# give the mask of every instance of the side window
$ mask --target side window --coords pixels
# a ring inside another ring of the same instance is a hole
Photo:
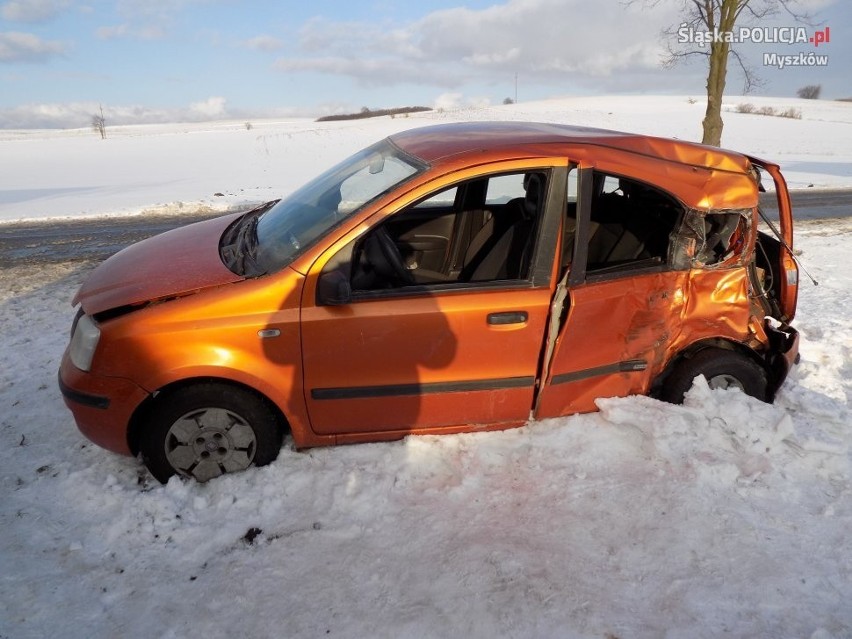
[[[351,256],[351,287],[353,292],[395,289],[403,287],[459,283],[463,284],[508,280],[523,280],[529,277],[539,219],[543,212],[549,171],[543,170],[509,173],[475,178],[433,194],[397,213],[363,236],[353,246]]]
[[[414,208],[421,209],[448,208],[453,206],[457,196],[458,188],[459,187],[455,186],[439,192],[416,204]]]
[[[683,214],[682,206],[671,196],[651,185],[628,178],[596,172],[594,176],[591,203],[588,254],[586,271],[591,274],[602,271],[617,270],[621,267],[641,267],[667,263],[671,238]]]
[[[486,206],[504,205],[514,199],[525,197],[526,191],[524,184],[524,178],[526,174],[511,174],[495,176],[488,179],[488,183],[485,202]]]

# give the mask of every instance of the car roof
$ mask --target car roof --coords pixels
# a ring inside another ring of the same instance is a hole
[[[523,157],[564,157],[572,161],[588,160],[592,164],[601,157],[626,167],[635,167],[642,178],[655,183],[666,182],[669,191],[681,198],[687,206],[703,209],[726,207],[751,207],[757,204],[757,186],[752,175],[752,166],[748,157],[736,152],[680,140],[601,129],[560,124],[529,122],[471,122],[435,125],[404,131],[390,136],[390,140],[400,148],[432,165],[469,158],[478,162]]]

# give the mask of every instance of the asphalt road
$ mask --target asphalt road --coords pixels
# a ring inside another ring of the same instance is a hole
[[[799,190],[792,192],[792,202],[795,221],[822,219],[838,219],[852,216],[852,189],[832,190],[812,190]],[[777,205],[774,193],[761,194],[761,207],[773,217],[777,218]]]
[[[14,265],[102,260],[128,245],[150,236],[187,224],[215,217],[218,213],[203,212],[168,216],[159,215],[18,222],[0,225],[0,268],[6,268]],[[794,216],[798,221],[849,217],[852,213],[852,189],[827,191],[819,190],[797,191],[793,193]],[[764,194],[762,201],[764,209],[773,217],[777,212],[773,194]]]
[[[0,268],[24,264],[55,263],[71,261],[100,261],[133,243],[168,230],[221,215],[222,213],[201,212],[176,215],[159,215],[31,221],[0,224]]]

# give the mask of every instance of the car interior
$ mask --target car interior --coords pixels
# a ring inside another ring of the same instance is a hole
[[[409,207],[371,231],[353,246],[351,262],[351,287],[353,291],[377,291],[407,286],[521,280],[528,278],[537,230],[542,213],[549,175],[546,170],[488,176],[457,184]],[[634,267],[661,265],[667,262],[669,246],[683,216],[683,208],[674,198],[655,188],[632,179],[594,172],[586,272],[592,275]],[[562,270],[570,266],[573,255],[577,205],[576,196],[569,192],[563,228]]]
[[[662,264],[666,262],[671,236],[677,228],[683,212],[681,205],[670,196],[655,188],[637,181],[596,172],[593,179],[594,188],[591,205],[587,269],[589,273],[637,263],[650,264]]]
[[[355,247],[352,264],[352,289],[366,291],[412,285],[451,283],[468,283],[524,279],[528,275],[538,221],[542,213],[548,173],[542,172],[504,174],[476,179],[456,185],[408,208],[372,231]]]

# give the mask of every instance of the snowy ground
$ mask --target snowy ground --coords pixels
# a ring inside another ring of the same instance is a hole
[[[686,96],[608,96],[604,97],[562,99],[485,108],[426,112],[403,117],[319,123],[310,120],[256,121],[249,130],[243,122],[109,127],[106,141],[89,129],[58,131],[0,131],[0,221],[27,218],[147,212],[177,212],[205,207],[220,211],[247,202],[261,202],[289,193],[319,172],[361,148],[394,132],[431,124],[463,120],[508,119],[569,123],[699,141],[704,104]],[[852,103],[748,96],[725,98],[723,146],[782,163],[790,187],[852,187]],[[737,106],[746,102],[779,110],[800,109],[801,120],[736,112]]]
[[[397,442],[295,452],[286,447],[273,465],[197,486],[174,479],[165,488],[151,481],[135,460],[112,455],[89,444],[77,431],[56,390],[56,372],[73,314],[67,302],[90,266],[77,263],[0,270],[0,329],[4,338],[0,378],[0,639],[39,637],[484,637],[810,637],[817,639],[852,637],[852,418],[852,275],[847,267],[852,219],[806,222],[797,227],[797,245],[821,286],[802,285],[797,326],[803,335],[802,359],[772,407],[731,392],[695,387],[681,408],[640,397],[600,400],[601,413],[536,423],[508,432],[412,438]],[[158,153],[170,159],[176,146],[200,157],[206,134],[166,134],[128,136],[100,180],[118,187],[135,179],[149,204],[165,203],[157,167],[139,163]],[[290,172],[312,174],[358,138],[358,145],[418,123],[397,118],[290,137],[303,161]],[[17,210],[5,203],[1,217],[113,212],[90,204],[108,189],[33,199],[33,190],[72,187],[54,165],[21,186]],[[798,175],[848,187],[851,156],[848,115],[825,140],[835,145]],[[581,123],[642,131],[653,119],[639,107],[634,127],[624,105],[615,123],[589,113]],[[64,138],[37,132],[32,139],[47,159],[50,139],[61,156]],[[253,173],[237,155],[229,164],[236,186]],[[531,119],[553,105],[544,103],[509,113]],[[312,136],[322,149],[307,157],[302,136]],[[756,152],[784,163],[784,154],[768,145]],[[229,135],[261,136],[259,122],[252,131],[232,129]],[[119,211],[136,207],[116,192]],[[278,132],[276,153],[283,152],[286,135]],[[149,154],[129,155],[137,141]],[[24,144],[25,133],[0,144]]]

